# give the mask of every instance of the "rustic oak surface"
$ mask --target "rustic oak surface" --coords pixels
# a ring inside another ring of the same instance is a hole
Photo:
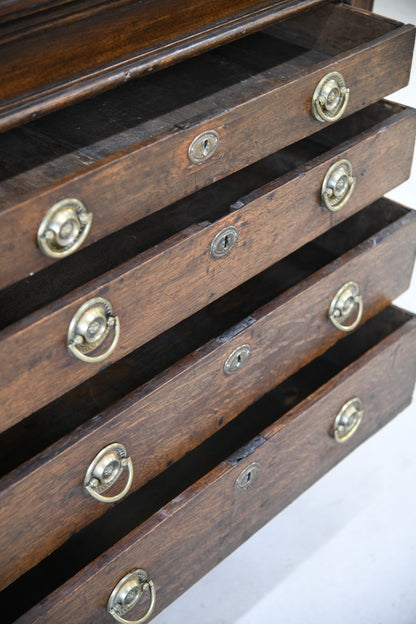
[[[1,99],[0,114],[3,128],[23,123],[33,118],[120,84],[145,73],[173,63],[259,29],[273,21],[314,5],[321,4],[323,0],[277,0],[273,2],[241,0],[237,4],[229,0],[216,0],[208,3],[204,0],[185,0],[179,4],[173,0],[154,0],[146,2],[131,0],[114,0],[110,2],[89,2],[72,11],[70,7],[59,7],[52,12],[42,13],[6,23],[0,26],[0,35],[2,40],[0,68],[6,79]],[[7,59],[14,58],[13,66]]]
[[[101,108],[99,102],[86,103],[35,124],[0,136],[4,162],[0,195],[3,207],[0,213],[0,250],[3,258],[0,285],[5,286],[55,262],[45,257],[37,247],[36,234],[40,222],[52,204],[66,197],[78,197],[93,214],[93,226],[84,245],[88,245],[112,232],[149,214],[190,193],[322,128],[310,113],[311,96],[318,81],[332,67],[342,72],[351,90],[347,115],[406,85],[409,75],[415,29],[369,15],[361,16],[347,6],[331,6],[308,13],[308,18],[287,20],[270,34],[247,38],[209,54],[197,78],[199,60],[189,64],[191,77],[187,81],[182,69],[172,68],[172,81],[163,74],[123,87],[121,102],[117,103],[117,91],[103,98]],[[187,154],[188,146],[197,133],[214,128],[221,138],[217,153],[203,165],[190,165]],[[166,111],[178,72],[182,86],[182,105],[174,111]],[[275,35],[288,39],[291,44],[273,43]],[[363,77],[360,67],[372,66],[372,71]],[[233,75],[240,77],[236,84],[224,84]],[[155,118],[151,111],[160,110],[161,102],[165,113]],[[340,26],[351,19],[354,23],[348,30]],[[111,135],[99,137],[100,130],[107,131],[112,128]],[[208,90],[218,82],[219,94]],[[136,121],[141,114],[146,123]],[[334,28],[337,33],[335,41],[331,34]],[[197,99],[201,91],[206,97]]]
[[[412,316],[395,309],[388,309],[357,334],[356,343],[353,336],[341,342],[321,360],[311,365],[320,370],[306,399],[294,381],[279,399],[279,389],[252,407],[248,413],[248,433],[252,434],[251,442],[214,468],[134,529],[134,519],[140,516],[140,496],[131,497],[120,514],[112,513],[109,520],[91,530],[102,545],[117,533],[117,524],[126,529],[130,524],[132,531],[16,622],[21,624],[38,622],[60,624],[69,620],[85,624],[113,621],[104,611],[111,589],[126,572],[137,567],[143,567],[155,583],[157,594],[156,613],[162,609],[359,444],[387,422],[410,402],[416,371],[415,349],[416,325]],[[6,594],[6,622],[13,621],[13,590],[25,595],[25,585],[31,600],[36,599],[37,581],[41,592],[58,581],[47,577],[58,564],[62,578],[88,559],[96,550],[88,532],[74,538],[70,556],[65,570],[64,551],[48,564]],[[364,405],[364,418],[354,437],[345,444],[336,444],[330,434],[335,415],[343,404],[354,396],[359,396]],[[241,470],[254,461],[260,464],[259,476],[246,491],[236,491],[234,483]],[[194,452],[193,461],[198,474],[198,458],[208,466],[229,447],[220,437],[204,459],[204,450]],[[261,430],[262,423],[285,412],[284,405],[292,405],[300,399],[299,403],[274,423]],[[325,384],[321,370],[326,368],[328,377]],[[175,483],[174,488],[179,494],[180,484]],[[299,386],[305,387],[305,376]],[[125,516],[132,517],[126,524]]]
[[[314,245],[304,248],[269,271],[270,276],[240,289],[241,295],[232,304],[235,309],[250,310],[250,315],[239,319],[240,323],[155,378],[117,404],[113,405],[77,430],[7,476],[0,483],[0,505],[3,511],[0,526],[0,543],[6,564],[2,565],[1,584],[2,588],[61,544],[70,534],[106,511],[106,506],[93,500],[84,493],[82,484],[86,468],[101,448],[115,441],[123,443],[132,457],[135,473],[132,489],[137,489],[227,423],[249,404],[325,350],[343,335],[327,320],[328,307],[332,297],[343,283],[352,279],[359,284],[364,300],[364,320],[376,313],[406,288],[411,275],[416,245],[416,215],[386,200],[381,200],[322,236]],[[256,311],[255,297],[265,297],[281,272],[290,275],[303,274],[306,278]],[[238,375],[226,376],[223,372],[224,361],[234,348],[245,343],[250,344],[253,354]],[[82,405],[101,392],[92,386],[75,402],[74,409],[82,410]],[[32,500],[33,521],[27,522],[27,499]],[[36,421],[28,430],[36,437]],[[219,303],[217,310],[218,317],[225,305]],[[64,407],[71,415],[71,403],[68,397],[69,407]],[[6,437],[4,447],[10,446],[10,439]],[[29,550],[25,547],[29,538],[32,546]],[[20,445],[18,437],[12,444]]]
[[[0,366],[3,381],[0,396],[5,409],[0,423],[3,430],[96,373],[104,366],[119,359],[279,260],[376,198],[408,176],[414,134],[413,111],[404,110],[388,132],[388,122],[377,133],[342,151],[335,149],[336,159],[347,155],[354,164],[357,187],[346,209],[333,214],[320,206],[319,193],[323,178],[334,157],[331,151],[329,159],[316,159],[290,174],[242,200],[231,213],[212,223],[204,222],[190,226],[114,269],[4,329],[0,335]],[[108,297],[120,319],[121,335],[117,349],[104,364],[87,364],[70,355],[66,347],[66,336],[71,319],[82,303],[95,296]],[[210,255],[210,244],[216,234],[228,225],[237,226],[240,239],[227,257],[213,260]],[[13,367],[9,364],[13,352]]]

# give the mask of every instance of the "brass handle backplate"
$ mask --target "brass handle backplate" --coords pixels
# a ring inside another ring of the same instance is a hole
[[[361,320],[363,312],[363,301],[359,291],[358,285],[354,282],[347,282],[336,293],[332,300],[328,311],[328,315],[330,320],[336,328],[344,332],[348,332],[352,331],[357,327]],[[354,321],[347,325],[348,320],[355,313]]]
[[[349,90],[346,86],[345,80],[339,72],[333,71],[322,78],[316,87],[312,99],[312,104],[311,111],[313,116],[320,122],[334,122],[341,118],[347,106],[349,98]]]
[[[120,325],[118,317],[114,315],[111,304],[104,298],[98,297],[89,300],[81,306],[72,319],[68,330],[67,345],[70,353],[82,361],[90,363],[95,363],[102,362],[112,354],[118,342],[120,334]],[[104,352],[94,355],[107,340],[109,344]],[[109,336],[111,332],[113,335],[111,342]]]
[[[352,165],[348,160],[344,159],[333,164],[329,169],[325,177],[322,185],[321,194],[323,205],[332,212],[338,211],[348,202],[355,188],[356,180],[352,175]]]
[[[337,442],[342,443],[346,441],[353,436],[362,421],[363,413],[363,406],[361,401],[357,396],[348,401],[342,406],[335,419],[333,427],[333,436]]]
[[[37,238],[39,248],[46,256],[54,258],[60,258],[68,256],[77,250],[83,243],[90,229],[92,221],[92,214],[88,212],[83,204],[78,199],[64,199],[51,207],[46,214],[41,223],[38,229]]]
[[[107,604],[107,611],[114,619],[122,624],[142,624],[149,618],[154,609],[156,597],[156,593],[153,581],[148,579],[147,573],[141,569],[135,569],[123,577],[115,587],[111,594]],[[135,607],[143,594],[149,592],[150,603],[146,613],[138,619],[134,620],[127,620],[123,617]]]
[[[133,467],[131,459],[128,455],[125,447],[119,443],[114,443],[107,446],[98,453],[88,468],[84,480],[84,486],[87,492],[95,499],[106,503],[113,503],[122,499],[129,492],[133,478]],[[104,496],[105,492],[112,488],[119,479],[126,468],[128,474],[126,483],[124,487],[118,494],[111,496]]]

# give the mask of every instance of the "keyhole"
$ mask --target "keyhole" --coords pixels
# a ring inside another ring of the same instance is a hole
[[[246,475],[246,484],[249,484],[250,480],[251,482],[251,478],[252,474],[250,470]]]
[[[223,246],[224,250],[228,250],[227,249],[229,245],[229,238],[228,234],[224,237],[223,242]]]
[[[203,156],[207,156],[210,150],[210,141],[207,139],[206,138],[203,142]]]

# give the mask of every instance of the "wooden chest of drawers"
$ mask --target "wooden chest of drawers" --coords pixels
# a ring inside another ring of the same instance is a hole
[[[0,187],[1,312],[0,355],[2,413],[0,421],[0,539],[3,562],[0,576],[6,622],[90,623],[145,619],[158,612],[410,402],[416,373],[414,317],[389,304],[408,287],[416,250],[416,214],[380,196],[409,177],[415,134],[415,111],[380,99],[408,82],[415,29],[336,2],[240,3],[218,2],[216,18],[204,2],[185,2],[182,19],[167,33],[165,22],[173,12],[169,2],[113,2],[105,8],[94,2],[39,3],[38,12],[21,0],[2,12],[5,52],[15,51],[17,69],[0,105],[3,177]],[[70,63],[59,61],[75,32],[81,42],[91,24],[107,33],[111,45],[90,44],[90,59],[74,44]],[[32,76],[28,53],[44,38],[56,42],[56,56],[37,49],[32,60],[41,70]],[[137,11],[147,23],[146,35],[138,46],[132,38]],[[145,78],[144,71],[171,65]],[[133,27],[120,36],[128,21]]]

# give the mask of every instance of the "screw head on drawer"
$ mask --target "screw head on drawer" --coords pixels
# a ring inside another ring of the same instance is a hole
[[[51,207],[46,214],[39,227],[37,235],[38,245],[43,254],[49,257],[56,258],[60,258],[68,256],[77,250],[83,243],[90,229],[92,221],[92,214],[88,212],[82,202],[76,199],[64,199]]]
[[[205,162],[214,155],[217,149],[219,141],[219,136],[217,132],[213,130],[209,130],[201,133],[194,138],[190,144],[188,150],[188,157],[192,164],[201,164]]]
[[[349,100],[349,90],[346,86],[345,80],[339,72],[333,71],[324,76],[320,81],[316,87],[312,99],[311,112],[315,119],[321,122],[334,122],[340,119],[345,110]]]
[[[211,256],[215,259],[224,257],[228,255],[237,242],[238,238],[238,232],[237,228],[233,226],[229,226],[220,231],[214,238],[211,244],[210,249]]]
[[[333,436],[338,443],[343,443],[353,436],[362,421],[363,415],[363,406],[361,401],[357,396],[348,401],[342,406],[335,419],[333,427]]]
[[[243,344],[233,350],[231,354],[227,358],[224,364],[224,371],[226,375],[231,375],[235,373],[241,369],[249,358],[251,353],[251,347],[247,344]]]

